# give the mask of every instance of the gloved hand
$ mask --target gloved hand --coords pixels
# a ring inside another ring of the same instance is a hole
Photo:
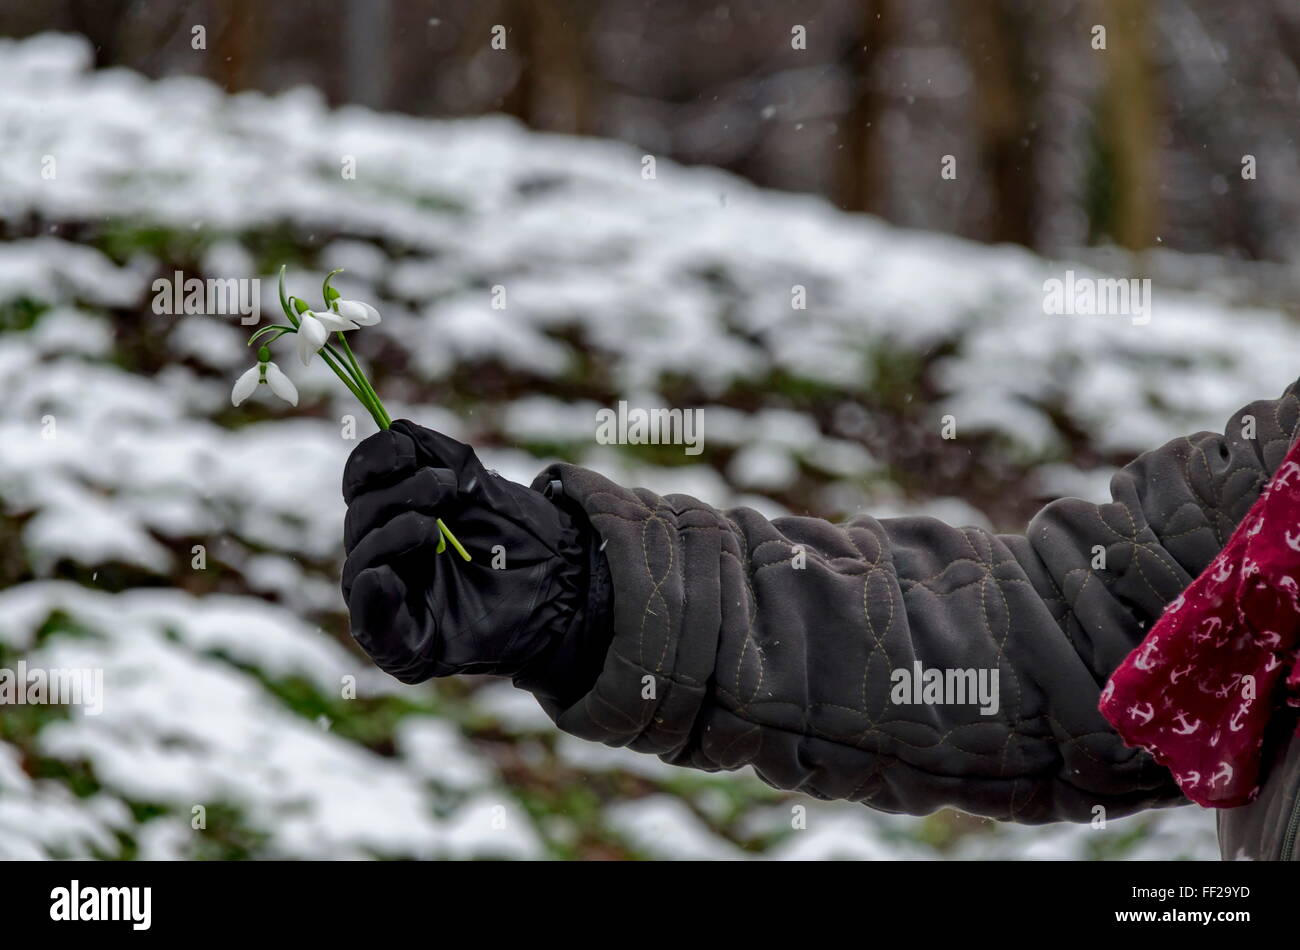
[[[344,468],[343,493],[347,506],[342,592],[350,610],[352,635],[382,669],[408,684],[461,672],[507,674],[545,700],[569,696],[594,680],[604,656],[600,629],[608,572],[582,516],[573,517],[540,491],[513,483],[485,469],[470,447],[405,419],[358,444]],[[438,555],[438,517],[442,517],[474,559],[466,563],[450,545]]]

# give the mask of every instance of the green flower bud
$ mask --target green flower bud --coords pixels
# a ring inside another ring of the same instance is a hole
[[[326,307],[329,308],[335,299],[339,299],[340,295],[331,285],[331,282],[335,274],[342,272],[341,268],[330,271],[324,279],[322,289]]]
[[[259,348],[258,353],[258,358],[259,362],[264,363],[268,362],[272,356],[268,347],[264,345]]]

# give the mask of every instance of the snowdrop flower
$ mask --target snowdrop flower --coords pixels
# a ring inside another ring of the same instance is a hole
[[[358,327],[371,326],[378,324],[381,320],[380,315],[374,307],[362,301],[338,298],[333,301],[336,312],[342,317],[350,321]]]
[[[299,310],[300,299],[291,297],[289,303],[298,313],[299,324],[296,335],[297,341],[297,352],[304,365],[309,365],[313,356],[326,344],[330,333],[347,331],[357,329],[359,324],[330,310],[316,311],[308,309],[304,306]]]
[[[298,400],[298,393],[294,384],[287,375],[282,372],[274,362],[268,361],[263,364],[265,370],[263,378],[273,393],[290,404],[296,407]]]
[[[322,360],[369,412],[380,429],[391,427],[392,420],[375,390],[358,363],[343,333],[360,327],[378,324],[381,316],[374,307],[362,301],[344,299],[330,284],[338,269],[330,271],[324,278],[322,289],[324,310],[312,310],[305,300],[287,294],[285,286],[287,267],[281,266],[279,276],[279,301],[287,319],[287,324],[271,324],[254,331],[248,341],[249,346],[266,337],[258,352],[258,364],[238,378],[232,392],[232,402],[236,407],[254,393],[261,382],[267,383],[275,393],[296,406],[298,393],[292,383],[270,360],[269,344],[287,335],[294,335],[297,352],[304,365],[309,365],[318,352]],[[473,559],[442,519],[435,519],[440,541],[436,551],[441,553],[450,545],[466,562]],[[340,333],[339,350],[329,345],[329,333]]]
[[[300,323],[295,337],[297,353],[304,365],[309,365],[313,356],[326,344],[329,332],[321,321],[310,311],[305,311],[299,315]]]
[[[298,393],[294,384],[269,358],[269,350],[264,346],[259,352],[259,362],[245,372],[236,381],[231,393],[232,404],[237,407],[254,393],[259,384],[264,382],[271,388],[272,392],[295,407],[298,402]]]
[[[357,325],[330,312],[306,310],[299,314],[300,324],[297,333],[297,352],[304,365],[309,365],[313,356],[326,344],[330,333],[356,329]]]

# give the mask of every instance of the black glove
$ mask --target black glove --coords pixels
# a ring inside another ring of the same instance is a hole
[[[485,469],[469,446],[403,419],[357,445],[344,470],[343,493],[347,506],[342,592],[350,610],[352,635],[379,667],[407,684],[461,672],[507,674],[544,701],[563,705],[577,698],[597,677],[608,641],[609,572],[584,516],[564,510],[549,497],[559,486],[547,485],[547,494],[509,481]],[[440,516],[473,557],[468,563],[450,546],[437,555]]]

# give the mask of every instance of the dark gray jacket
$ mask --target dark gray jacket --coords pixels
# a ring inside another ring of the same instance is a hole
[[[539,484],[559,479],[567,502],[580,507],[603,542],[613,589],[612,642],[594,686],[574,704],[547,710],[560,728],[581,737],[659,755],[668,762],[707,770],[753,768],[766,783],[825,799],[851,799],[888,812],[926,814],[945,805],[987,817],[1024,822],[1081,821],[1185,802],[1169,774],[1146,754],[1126,747],[1097,711],[1100,687],[1170,601],[1213,559],[1286,452],[1296,432],[1300,406],[1294,383],[1279,400],[1254,402],[1230,419],[1224,435],[1200,432],[1143,455],[1113,477],[1111,502],[1101,506],[1070,498],[1051,503],[1034,518],[1023,536],[997,535],[924,517],[879,520],[863,515],[842,526],[803,516],[768,520],[748,508],[720,511],[690,497],[627,489],[577,465],[557,464],[539,476]],[[1275,770],[1259,803],[1223,816],[1224,856],[1277,857],[1294,807],[1300,768],[1294,751],[1286,768]],[[998,670],[998,708],[991,716],[974,703],[904,704],[913,694],[895,688],[918,662],[923,670]]]

